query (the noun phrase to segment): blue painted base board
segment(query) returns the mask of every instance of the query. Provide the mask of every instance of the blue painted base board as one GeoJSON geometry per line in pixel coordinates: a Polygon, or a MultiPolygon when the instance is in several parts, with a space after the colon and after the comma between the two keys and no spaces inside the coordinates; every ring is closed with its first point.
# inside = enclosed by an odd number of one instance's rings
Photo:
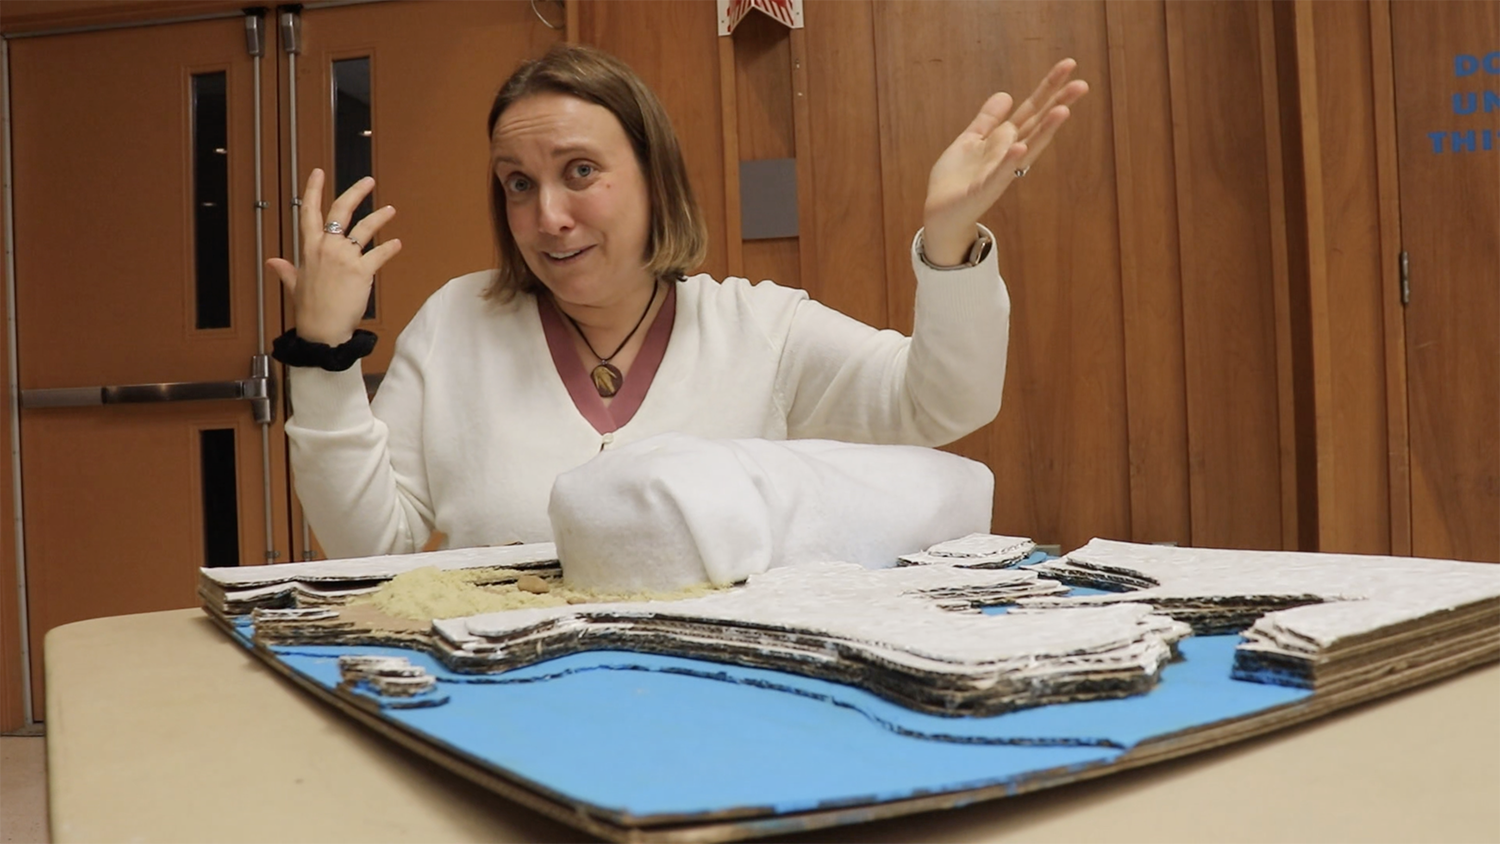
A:
{"type": "MultiPolygon", "coordinates": [[[[1017,784],[1040,772],[1106,765],[1142,740],[1243,716],[1303,700],[1310,691],[1231,679],[1236,635],[1188,638],[1179,645],[1182,658],[1166,667],[1157,689],[1137,697],[1048,706],[984,718],[951,718],[912,711],[853,687],[793,675],[698,660],[607,651],[572,655],[499,675],[458,675],[424,652],[398,648],[303,646],[270,649],[287,668],[330,690],[339,685],[338,655],[351,653],[401,655],[435,675],[450,701],[437,707],[380,710],[382,717],[571,804],[583,804],[623,822],[789,813],[1017,784]]],[[[237,622],[242,637],[250,633],[247,619],[237,622]]]]}

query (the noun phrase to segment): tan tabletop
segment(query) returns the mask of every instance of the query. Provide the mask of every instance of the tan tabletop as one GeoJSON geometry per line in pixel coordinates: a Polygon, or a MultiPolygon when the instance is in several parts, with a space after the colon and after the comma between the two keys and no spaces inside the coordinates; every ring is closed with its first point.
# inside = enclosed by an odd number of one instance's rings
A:
{"type": "MultiPolygon", "coordinates": [[[[306,695],[233,643],[196,609],[79,622],[56,629],[46,637],[47,717],[51,826],[55,841],[421,841],[577,841],[582,834],[516,806],[379,737],[306,695]]],[[[1493,665],[1238,745],[1043,792],[950,810],[803,834],[785,840],[912,841],[1248,841],[1500,841],[1500,666],[1493,665]]]]}

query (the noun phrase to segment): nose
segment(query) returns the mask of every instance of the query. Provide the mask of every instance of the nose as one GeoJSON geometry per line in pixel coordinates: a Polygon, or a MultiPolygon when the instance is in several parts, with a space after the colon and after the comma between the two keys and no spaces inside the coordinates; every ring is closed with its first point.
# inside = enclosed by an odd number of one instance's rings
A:
{"type": "Polygon", "coordinates": [[[566,233],[573,227],[574,223],[571,213],[569,200],[566,191],[558,187],[541,185],[538,189],[538,224],[541,231],[546,234],[554,235],[566,233]]]}

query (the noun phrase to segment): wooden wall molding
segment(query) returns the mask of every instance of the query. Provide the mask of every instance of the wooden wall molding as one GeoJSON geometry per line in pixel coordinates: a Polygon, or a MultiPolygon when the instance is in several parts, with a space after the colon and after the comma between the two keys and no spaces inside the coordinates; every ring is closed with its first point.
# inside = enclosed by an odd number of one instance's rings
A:
{"type": "Polygon", "coordinates": [[[1265,115],[1253,105],[1276,93],[1264,91],[1259,14],[1251,3],[1172,2],[1166,4],[1182,276],[1193,543],[1212,547],[1267,548],[1285,545],[1281,422],[1277,369],[1271,186],[1265,115]]]}
{"type": "Polygon", "coordinates": [[[890,282],[886,270],[891,247],[886,237],[884,164],[876,63],[874,4],[868,0],[843,2],[815,2],[804,7],[803,54],[805,78],[798,91],[806,91],[806,143],[798,139],[799,167],[804,156],[813,163],[801,184],[812,188],[802,215],[803,236],[809,239],[802,253],[813,258],[812,272],[804,281],[817,300],[869,325],[889,327],[890,282]]]}
{"type": "MultiPolygon", "coordinates": [[[[794,152],[796,163],[798,221],[812,221],[816,214],[816,151],[813,147],[808,82],[807,52],[805,29],[792,29],[787,31],[791,62],[791,86],[794,152]]],[[[819,225],[801,223],[798,241],[799,273],[802,286],[818,297],[821,288],[817,260],[819,225]]]]}
{"type": "Polygon", "coordinates": [[[261,4],[244,0],[66,0],[6,0],[0,7],[0,32],[7,36],[64,29],[132,24],[238,13],[245,7],[260,5],[275,6],[271,3],[261,4]]]}
{"type": "Polygon", "coordinates": [[[740,161],[738,116],[735,77],[735,55],[733,38],[720,36],[718,40],[718,72],[721,100],[723,146],[724,206],[726,237],[727,271],[728,275],[741,276],[745,273],[743,251],[739,171],[740,161]]]}
{"type": "Polygon", "coordinates": [[[1407,415],[1406,318],[1398,287],[1401,229],[1396,150],[1397,132],[1389,2],[1325,4],[1297,0],[1276,6],[1283,93],[1281,108],[1288,148],[1287,233],[1292,245],[1288,291],[1292,293],[1300,485],[1304,548],[1335,552],[1410,554],[1412,549],[1411,481],[1407,415]]]}
{"type": "MultiPolygon", "coordinates": [[[[741,161],[796,158],[799,178],[807,165],[800,159],[811,158],[810,153],[798,156],[791,41],[788,29],[767,15],[753,13],[740,22],[732,36],[734,63],[732,79],[737,116],[738,157],[734,163],[736,175],[741,161]]],[[[744,264],[742,275],[753,282],[769,279],[786,286],[801,286],[804,244],[802,236],[741,240],[744,264]]],[[[731,242],[740,238],[740,231],[730,231],[731,242]]]]}
{"type": "MultiPolygon", "coordinates": [[[[19,603],[19,583],[15,528],[16,503],[13,491],[12,423],[8,399],[14,387],[10,375],[10,351],[8,342],[0,336],[0,379],[8,405],[0,410],[0,733],[12,733],[22,730],[26,725],[22,690],[25,684],[22,649],[23,628],[19,603]]],[[[0,326],[8,323],[10,306],[8,297],[0,294],[0,326]]],[[[4,261],[0,259],[0,291],[4,290],[8,269],[4,261]]],[[[0,238],[6,230],[5,208],[0,204],[0,238]]]]}
{"type": "Polygon", "coordinates": [[[1384,283],[1380,296],[1383,333],[1387,469],[1390,495],[1390,554],[1405,555],[1412,554],[1411,491],[1408,425],[1405,313],[1394,281],[1400,276],[1399,256],[1401,240],[1400,203],[1397,169],[1394,62],[1389,0],[1369,0],[1372,105],[1374,110],[1376,160],[1375,165],[1380,253],[1380,277],[1384,283]]]}
{"type": "Polygon", "coordinates": [[[1113,116],[1120,253],[1120,275],[1123,292],[1131,535],[1139,541],[1175,541],[1185,545],[1192,543],[1189,483],[1180,253],[1177,226],[1176,184],[1164,5],[1158,3],[1105,3],[1109,50],[1109,95],[1113,116]]]}
{"type": "Polygon", "coordinates": [[[1281,487],[1282,542],[1284,548],[1302,548],[1302,529],[1313,527],[1314,519],[1300,512],[1299,430],[1297,361],[1298,333],[1294,326],[1295,315],[1306,311],[1299,299],[1293,303],[1293,278],[1289,243],[1292,226],[1288,219],[1287,193],[1297,188],[1288,184],[1289,174],[1286,167],[1282,137],[1287,130],[1281,118],[1281,103],[1284,91],[1283,78],[1290,79],[1276,36],[1276,7],[1271,0],[1262,0],[1257,6],[1261,54],[1262,105],[1266,127],[1271,224],[1271,257],[1274,276],[1278,426],[1281,487]]]}

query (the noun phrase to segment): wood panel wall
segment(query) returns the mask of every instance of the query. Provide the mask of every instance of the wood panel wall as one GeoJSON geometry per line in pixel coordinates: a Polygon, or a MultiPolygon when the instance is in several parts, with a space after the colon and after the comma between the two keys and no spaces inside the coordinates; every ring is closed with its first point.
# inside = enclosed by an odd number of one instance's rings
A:
{"type": "Polygon", "coordinates": [[[1106,3],[1110,65],[1109,107],[1112,115],[1124,336],[1126,345],[1127,426],[1132,536],[1150,541],[1191,536],[1190,498],[1181,258],[1177,221],[1177,193],[1172,136],[1169,59],[1164,5],[1149,3],[1106,3]]]}
{"type": "Polygon", "coordinates": [[[931,163],[995,89],[1026,95],[1053,61],[1073,55],[1093,89],[1041,163],[983,221],[997,233],[1000,262],[1015,304],[1005,404],[997,421],[951,447],[991,466],[997,479],[994,528],[1071,548],[1095,535],[1233,547],[1277,548],[1298,546],[1299,465],[1289,300],[1283,302],[1288,277],[1275,28],[1269,4],[1256,2],[1015,3],[808,0],[800,33],[753,14],[713,57],[699,46],[715,23],[674,3],[634,3],[626,16],[611,4],[581,0],[576,39],[623,55],[654,86],[677,92],[690,83],[700,92],[667,105],[702,173],[718,168],[724,188],[699,186],[710,216],[743,257],[740,274],[803,286],[817,298],[873,325],[910,330],[914,289],[909,257],[931,163]],[[738,216],[735,161],[796,155],[802,192],[801,237],[787,241],[738,241],[730,221],[738,216]],[[631,57],[670,44],[675,55],[669,67],[631,57]]]}
{"type": "Polygon", "coordinates": [[[1500,49],[1500,5],[1490,0],[1454,0],[1440,4],[1392,0],[1389,7],[1393,45],[1402,249],[1410,256],[1411,296],[1405,311],[1412,550],[1416,555],[1500,562],[1500,150],[1494,142],[1494,95],[1500,92],[1500,76],[1494,62],[1500,49]],[[1466,74],[1457,69],[1460,54],[1485,67],[1466,74]]]}
{"type": "Polygon", "coordinates": [[[716,32],[716,4],[689,0],[656,0],[642,3],[570,3],[569,22],[576,22],[576,30],[567,34],[570,40],[604,47],[634,68],[652,87],[667,110],[678,133],[692,185],[707,218],[710,252],[702,270],[720,277],[728,274],[729,258],[725,211],[727,176],[724,153],[725,139],[722,117],[718,41],[700,34],[716,32]]]}
{"type": "Polygon", "coordinates": [[[1323,4],[1300,1],[1278,6],[1283,59],[1295,68],[1283,93],[1294,155],[1287,165],[1299,190],[1289,201],[1304,246],[1293,275],[1307,357],[1302,363],[1314,419],[1308,464],[1314,476],[1308,491],[1315,499],[1316,522],[1308,544],[1326,551],[1365,553],[1410,553],[1409,507],[1406,482],[1404,337],[1395,257],[1400,253],[1399,223],[1394,214],[1394,116],[1391,110],[1389,23],[1378,25],[1378,4],[1323,4]]]}

